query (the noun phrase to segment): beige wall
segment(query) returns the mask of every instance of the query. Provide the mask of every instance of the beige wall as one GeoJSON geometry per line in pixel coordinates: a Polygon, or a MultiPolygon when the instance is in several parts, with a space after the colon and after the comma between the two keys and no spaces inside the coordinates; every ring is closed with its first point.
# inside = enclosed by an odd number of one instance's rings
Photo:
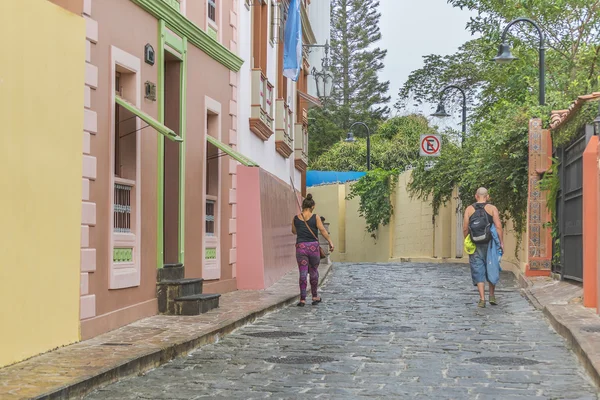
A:
{"type": "Polygon", "coordinates": [[[331,256],[332,261],[337,262],[341,261],[340,254],[345,252],[345,236],[344,232],[345,226],[345,185],[326,185],[307,189],[307,193],[312,193],[316,204],[315,211],[318,215],[326,218],[325,222],[330,224],[329,227],[330,235],[336,249],[331,256]]]}
{"type": "MultiPolygon", "coordinates": [[[[307,190],[313,195],[317,204],[317,213],[326,217],[330,225],[331,236],[336,249],[330,258],[335,262],[387,262],[391,260],[419,260],[461,262],[468,262],[468,255],[460,259],[456,258],[456,241],[463,242],[462,236],[457,236],[457,191],[449,203],[440,209],[434,224],[432,207],[429,202],[410,198],[407,188],[412,172],[407,172],[400,175],[397,187],[392,199],[394,213],[390,225],[379,228],[375,239],[367,232],[365,220],[358,215],[359,199],[345,200],[346,195],[350,190],[351,184],[337,184],[312,187],[307,190]]],[[[503,269],[515,271],[519,269],[524,272],[526,251],[524,242],[517,250],[517,240],[511,220],[505,226],[505,254],[503,258],[503,269]]]]}
{"type": "Polygon", "coordinates": [[[411,199],[406,189],[410,179],[411,173],[405,173],[400,176],[395,195],[394,208],[394,228],[393,254],[392,258],[412,258],[431,257],[433,254],[434,238],[433,223],[433,210],[430,204],[415,199],[411,199]]]}

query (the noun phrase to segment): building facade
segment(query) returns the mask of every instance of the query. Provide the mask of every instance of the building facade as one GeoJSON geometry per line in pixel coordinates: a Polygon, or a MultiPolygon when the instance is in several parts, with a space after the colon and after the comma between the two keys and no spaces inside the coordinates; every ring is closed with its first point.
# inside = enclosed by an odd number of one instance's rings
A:
{"type": "Polygon", "coordinates": [[[233,238],[235,195],[235,170],[238,160],[248,165],[253,163],[240,157],[229,145],[235,143],[237,124],[237,73],[243,61],[237,56],[237,0],[180,1],[172,0],[85,0],[83,10],[87,25],[87,53],[85,99],[85,119],[81,237],[81,333],[83,340],[147,316],[166,311],[157,298],[157,276],[165,266],[179,270],[178,286],[204,283],[204,292],[235,290],[235,243],[233,238]]]}
{"type": "MultiPolygon", "coordinates": [[[[290,12],[290,0],[245,0],[239,4],[240,57],[246,60],[239,73],[239,87],[238,150],[250,159],[258,161],[259,168],[238,167],[237,192],[240,201],[237,207],[237,283],[239,289],[263,289],[275,282],[295,266],[294,239],[290,227],[292,216],[297,212],[299,195],[305,193],[305,180],[308,163],[308,109],[322,105],[315,94],[317,89],[309,90],[311,68],[310,49],[319,50],[329,40],[329,28],[330,2],[325,0],[300,0],[303,54],[300,74],[296,82],[283,76],[284,44],[285,26],[290,12]],[[319,37],[313,31],[313,21],[319,26],[319,37]]],[[[318,52],[314,52],[314,62],[321,63],[318,52]]]]}
{"type": "MultiPolygon", "coordinates": [[[[269,287],[296,264],[290,222],[298,207],[308,163],[307,145],[308,109],[321,103],[308,88],[310,68],[309,47],[305,47],[298,83],[283,77],[283,35],[289,1],[260,0],[24,0],[0,5],[1,29],[8,37],[18,24],[40,27],[28,32],[21,42],[9,42],[9,51],[20,56],[0,65],[2,118],[17,135],[3,135],[5,171],[16,169],[18,174],[3,175],[3,184],[21,195],[4,197],[4,209],[13,209],[10,235],[2,239],[6,265],[19,265],[19,270],[2,267],[0,274],[4,282],[26,279],[43,299],[33,296],[1,311],[0,318],[14,328],[2,332],[5,343],[16,343],[12,352],[0,355],[2,366],[66,344],[84,340],[158,313],[194,315],[218,305],[218,294],[240,289],[269,287]]],[[[317,38],[312,28],[310,0],[301,1],[303,45],[325,44],[328,32],[317,38]]],[[[2,294],[6,304],[22,296],[9,286],[2,294]]]]}

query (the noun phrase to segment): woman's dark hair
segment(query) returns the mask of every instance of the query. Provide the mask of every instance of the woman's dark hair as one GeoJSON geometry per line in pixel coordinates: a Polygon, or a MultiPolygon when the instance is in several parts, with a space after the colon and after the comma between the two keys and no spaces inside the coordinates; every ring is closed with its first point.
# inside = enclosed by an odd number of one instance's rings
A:
{"type": "Polygon", "coordinates": [[[307,194],[306,198],[303,200],[302,207],[303,210],[308,209],[312,209],[315,205],[315,203],[313,199],[312,194],[307,194]]]}

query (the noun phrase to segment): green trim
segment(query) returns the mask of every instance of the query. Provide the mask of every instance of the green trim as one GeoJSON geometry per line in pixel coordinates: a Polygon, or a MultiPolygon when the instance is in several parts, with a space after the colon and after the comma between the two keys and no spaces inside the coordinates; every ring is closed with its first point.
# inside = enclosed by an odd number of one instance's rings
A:
{"type": "MultiPolygon", "coordinates": [[[[158,137],[157,162],[157,244],[157,268],[163,268],[164,264],[164,151],[165,147],[164,136],[158,137]]],[[[157,57],[158,69],[158,96],[157,100],[158,112],[158,118],[159,122],[164,123],[164,84],[165,80],[164,75],[164,64],[165,24],[163,20],[159,20],[159,36],[158,40],[159,44],[157,57]]]]}
{"type": "Polygon", "coordinates": [[[175,10],[179,12],[180,12],[181,8],[180,2],[177,0],[163,0],[170,6],[175,10]]]}
{"type": "Polygon", "coordinates": [[[254,167],[260,166],[255,162],[241,154],[229,146],[223,143],[217,139],[211,136],[207,136],[207,141],[240,163],[245,166],[254,167]]]}
{"type": "Polygon", "coordinates": [[[134,114],[153,128],[158,132],[169,139],[176,142],[182,142],[183,138],[179,136],[172,130],[167,127],[149,115],[140,110],[132,104],[128,102],[124,99],[118,95],[115,95],[115,99],[116,103],[129,111],[134,114]]]}
{"type": "MultiPolygon", "coordinates": [[[[185,245],[185,170],[186,148],[185,142],[180,148],[179,163],[179,236],[179,263],[184,263],[185,245]]],[[[183,57],[180,71],[180,134],[185,140],[186,131],[186,121],[187,99],[186,93],[187,83],[187,38],[182,38],[182,55],[183,57]]]]}
{"type": "Polygon", "coordinates": [[[168,3],[162,0],[130,0],[134,3],[158,19],[165,21],[169,28],[182,37],[186,37],[190,43],[204,52],[212,58],[234,72],[238,72],[244,61],[232,52],[212,38],[203,30],[188,19],[179,12],[171,7],[168,3]]]}
{"type": "Polygon", "coordinates": [[[180,37],[165,29],[165,43],[170,47],[180,53],[179,57],[181,58],[185,50],[184,40],[180,37]]]}

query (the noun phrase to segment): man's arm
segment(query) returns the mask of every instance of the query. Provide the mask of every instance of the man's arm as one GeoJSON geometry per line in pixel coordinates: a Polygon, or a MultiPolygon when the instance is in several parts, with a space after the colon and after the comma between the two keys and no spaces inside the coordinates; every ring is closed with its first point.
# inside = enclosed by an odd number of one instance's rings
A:
{"type": "Polygon", "coordinates": [[[469,218],[470,220],[469,210],[471,206],[470,206],[465,209],[463,223],[463,234],[465,239],[468,236],[469,232],[469,218]]]}
{"type": "Polygon", "coordinates": [[[501,221],[499,216],[499,212],[497,208],[495,207],[494,206],[493,213],[493,221],[497,231],[499,238],[501,247],[504,248],[503,235],[503,230],[501,221]]]}

